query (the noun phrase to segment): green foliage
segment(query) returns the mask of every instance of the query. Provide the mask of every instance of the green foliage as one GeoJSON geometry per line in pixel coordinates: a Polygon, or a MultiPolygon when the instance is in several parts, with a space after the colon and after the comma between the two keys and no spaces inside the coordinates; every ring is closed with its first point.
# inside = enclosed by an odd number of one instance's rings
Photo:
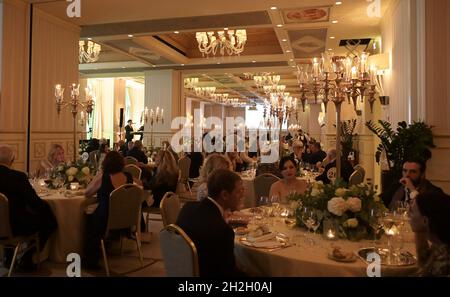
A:
{"type": "Polygon", "coordinates": [[[297,207],[296,213],[297,221],[297,225],[304,226],[302,219],[302,208],[307,207],[314,210],[321,223],[319,230],[322,231],[323,223],[324,220],[331,220],[335,222],[339,225],[339,237],[355,241],[359,240],[373,238],[374,234],[370,226],[370,212],[374,209],[378,212],[384,212],[386,209],[373,188],[365,184],[356,185],[346,188],[346,183],[341,180],[337,180],[334,184],[325,185],[320,182],[315,183],[305,191],[303,195],[295,194],[288,197],[289,200],[296,201],[297,207]],[[329,201],[336,198],[345,200],[345,209],[341,215],[336,215],[329,206],[329,201]],[[351,198],[358,198],[361,203],[361,208],[357,211],[352,211],[348,201],[351,198]],[[357,220],[357,226],[349,226],[349,219],[357,220]]]}
{"type": "Polygon", "coordinates": [[[356,119],[352,119],[354,120],[341,121],[341,142],[343,154],[346,157],[349,153],[349,152],[353,151],[353,138],[358,135],[354,133],[357,123],[356,119]]]}
{"type": "Polygon", "coordinates": [[[425,162],[431,158],[431,149],[435,147],[433,140],[432,126],[430,126],[423,122],[414,122],[410,126],[405,121],[398,123],[397,131],[394,131],[390,123],[385,121],[380,120],[377,124],[370,121],[366,123],[367,128],[377,136],[381,142],[377,149],[375,156],[377,163],[380,163],[382,151],[385,151],[389,169],[393,173],[393,177],[397,178],[401,176],[402,168],[404,162],[409,159],[421,160],[425,162]]]}

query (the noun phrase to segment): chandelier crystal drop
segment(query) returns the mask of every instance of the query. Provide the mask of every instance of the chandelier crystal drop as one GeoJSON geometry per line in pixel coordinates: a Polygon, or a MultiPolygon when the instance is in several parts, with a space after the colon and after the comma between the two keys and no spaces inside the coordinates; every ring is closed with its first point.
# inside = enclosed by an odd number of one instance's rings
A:
{"type": "Polygon", "coordinates": [[[85,41],[81,40],[79,42],[79,63],[92,63],[98,61],[100,52],[101,52],[101,45],[98,44],[91,41],[87,41],[87,49],[85,46],[85,41]]]}
{"type": "Polygon", "coordinates": [[[245,44],[247,40],[247,36],[245,28],[240,30],[236,30],[218,31],[216,37],[215,32],[211,31],[207,32],[196,32],[196,38],[198,43],[198,47],[203,56],[215,55],[218,51],[222,56],[226,54],[231,55],[238,55],[244,51],[245,44]]]}

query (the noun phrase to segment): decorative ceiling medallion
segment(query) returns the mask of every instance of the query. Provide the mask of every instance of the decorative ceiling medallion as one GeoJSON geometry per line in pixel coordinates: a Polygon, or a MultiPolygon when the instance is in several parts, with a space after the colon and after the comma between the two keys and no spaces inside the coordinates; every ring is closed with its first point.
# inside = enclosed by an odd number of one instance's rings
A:
{"type": "Polygon", "coordinates": [[[324,22],[329,21],[330,7],[316,7],[312,8],[302,8],[283,10],[283,17],[285,23],[297,23],[320,22],[324,22]]]}

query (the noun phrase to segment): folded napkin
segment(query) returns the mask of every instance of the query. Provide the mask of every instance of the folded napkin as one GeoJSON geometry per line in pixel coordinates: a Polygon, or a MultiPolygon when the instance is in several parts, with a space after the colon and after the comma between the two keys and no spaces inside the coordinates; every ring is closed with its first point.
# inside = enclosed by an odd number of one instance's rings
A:
{"type": "Polygon", "coordinates": [[[270,240],[276,237],[276,234],[272,232],[261,236],[255,237],[251,235],[250,234],[247,238],[247,241],[252,242],[250,243],[262,242],[270,240]]]}

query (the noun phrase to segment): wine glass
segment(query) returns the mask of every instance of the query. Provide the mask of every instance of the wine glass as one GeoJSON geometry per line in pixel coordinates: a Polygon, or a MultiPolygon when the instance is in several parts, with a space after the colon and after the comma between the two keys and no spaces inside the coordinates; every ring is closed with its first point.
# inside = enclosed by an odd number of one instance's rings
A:
{"type": "Polygon", "coordinates": [[[371,210],[370,208],[369,219],[369,224],[372,229],[374,233],[373,243],[374,249],[375,251],[377,248],[377,239],[378,235],[383,228],[382,219],[382,214],[378,209],[374,208],[372,208],[371,210]]]}
{"type": "Polygon", "coordinates": [[[393,256],[392,249],[392,237],[398,234],[399,230],[398,229],[398,223],[399,223],[396,219],[394,214],[392,213],[387,213],[382,219],[383,228],[388,240],[388,264],[392,264],[392,254],[393,256]]]}
{"type": "Polygon", "coordinates": [[[280,197],[277,195],[272,195],[270,199],[270,203],[272,208],[272,211],[275,216],[278,216],[280,212],[280,197]]]}
{"type": "Polygon", "coordinates": [[[284,211],[285,215],[285,217],[284,221],[288,228],[292,229],[293,228],[296,226],[296,222],[295,209],[294,209],[290,207],[286,207],[284,211]]]}
{"type": "Polygon", "coordinates": [[[267,196],[260,196],[259,203],[260,206],[268,205],[269,203],[269,197],[267,196]]]}

